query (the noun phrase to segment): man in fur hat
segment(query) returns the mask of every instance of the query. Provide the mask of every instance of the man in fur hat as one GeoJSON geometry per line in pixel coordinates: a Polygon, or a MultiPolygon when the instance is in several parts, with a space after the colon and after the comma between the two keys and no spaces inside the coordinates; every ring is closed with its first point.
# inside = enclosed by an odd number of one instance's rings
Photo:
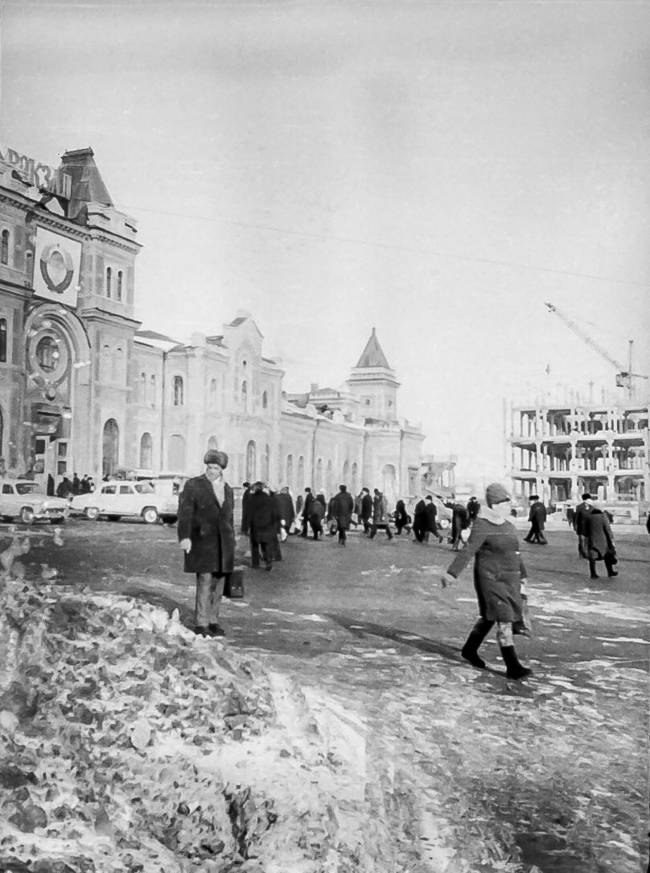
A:
{"type": "Polygon", "coordinates": [[[218,623],[220,604],[224,586],[228,581],[233,570],[235,549],[233,514],[234,505],[232,488],[224,479],[223,472],[228,462],[228,455],[221,451],[209,450],[204,457],[206,467],[204,475],[188,479],[179,500],[178,527],[179,546],[184,552],[184,571],[196,575],[195,633],[205,636],[224,636],[224,631],[218,623]]]}

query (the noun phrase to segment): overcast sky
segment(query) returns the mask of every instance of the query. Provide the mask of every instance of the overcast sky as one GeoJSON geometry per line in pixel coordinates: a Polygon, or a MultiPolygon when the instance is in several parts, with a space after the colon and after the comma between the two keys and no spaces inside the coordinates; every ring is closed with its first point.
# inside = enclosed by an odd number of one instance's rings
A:
{"type": "Polygon", "coordinates": [[[627,364],[628,340],[634,338],[635,370],[650,373],[649,236],[650,203],[650,3],[626,2],[327,2],[31,2],[2,2],[0,142],[53,165],[63,151],[90,145],[115,205],[137,218],[142,249],[136,271],[137,314],[144,326],[185,340],[196,330],[215,334],[242,309],[250,310],[265,338],[265,354],[281,356],[290,392],[317,383],[338,388],[356,362],[373,327],[402,384],[398,413],[423,425],[430,453],[458,453],[460,477],[502,474],[502,399],[550,388],[614,386],[615,369],[543,307],[546,300],[562,308],[616,359],[627,364]]]}

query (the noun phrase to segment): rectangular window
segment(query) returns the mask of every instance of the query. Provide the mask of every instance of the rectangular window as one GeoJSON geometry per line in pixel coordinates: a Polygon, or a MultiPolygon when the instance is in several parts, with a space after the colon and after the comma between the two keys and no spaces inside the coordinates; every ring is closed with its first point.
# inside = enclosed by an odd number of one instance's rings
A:
{"type": "Polygon", "coordinates": [[[57,445],[58,458],[65,458],[67,454],[67,443],[64,441],[59,441],[57,445]]]}
{"type": "Polygon", "coordinates": [[[7,362],[7,318],[0,318],[0,362],[7,362]]]}

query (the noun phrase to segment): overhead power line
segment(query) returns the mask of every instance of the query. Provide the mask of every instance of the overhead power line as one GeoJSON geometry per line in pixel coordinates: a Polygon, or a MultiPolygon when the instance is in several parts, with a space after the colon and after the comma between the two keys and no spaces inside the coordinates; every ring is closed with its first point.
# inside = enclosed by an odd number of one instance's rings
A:
{"type": "Polygon", "coordinates": [[[590,280],[613,284],[622,284],[640,287],[647,287],[647,281],[609,277],[586,273],[499,259],[448,252],[426,247],[408,246],[396,243],[322,233],[245,221],[223,216],[204,216],[195,214],[191,215],[168,210],[162,210],[125,204],[122,209],[135,214],[144,212],[197,221],[229,224],[237,227],[288,236],[369,247],[419,254],[427,254],[459,261],[492,265],[590,280]]]}

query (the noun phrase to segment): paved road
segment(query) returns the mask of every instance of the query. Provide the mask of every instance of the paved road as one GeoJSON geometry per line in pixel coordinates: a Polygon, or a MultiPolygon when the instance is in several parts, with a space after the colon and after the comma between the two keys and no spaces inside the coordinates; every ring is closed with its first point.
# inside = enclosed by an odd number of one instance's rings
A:
{"type": "MultiPolygon", "coordinates": [[[[434,869],[435,845],[443,821],[453,842],[455,832],[476,871],[496,868],[479,866],[480,846],[495,841],[491,859],[498,858],[498,846],[516,846],[522,860],[554,873],[638,873],[645,853],[648,771],[648,681],[650,540],[645,531],[616,531],[621,573],[615,580],[589,580],[586,563],[578,559],[574,534],[566,528],[549,532],[549,546],[521,546],[529,571],[535,637],[518,643],[523,661],[533,666],[534,678],[522,684],[506,681],[493,639],[484,647],[493,672],[476,671],[460,660],[459,649],[476,611],[469,569],[453,589],[440,589],[438,576],[452,558],[448,545],[417,545],[404,538],[368,540],[353,532],[345,549],[329,538],[316,543],[293,536],[283,547],[284,559],[270,571],[246,569],[246,601],[225,602],[222,614],[229,645],[262,655],[270,668],[291,675],[302,688],[317,687],[360,715],[368,730],[368,771],[376,784],[389,785],[393,794],[413,798],[410,815],[419,821],[419,834],[394,843],[400,858],[413,851],[412,872],[434,869]]],[[[32,527],[30,560],[57,567],[63,581],[146,598],[179,612],[191,624],[193,578],[183,575],[175,528],[140,523],[72,520],[64,528],[65,547],[55,546],[51,527],[32,527]]]]}

